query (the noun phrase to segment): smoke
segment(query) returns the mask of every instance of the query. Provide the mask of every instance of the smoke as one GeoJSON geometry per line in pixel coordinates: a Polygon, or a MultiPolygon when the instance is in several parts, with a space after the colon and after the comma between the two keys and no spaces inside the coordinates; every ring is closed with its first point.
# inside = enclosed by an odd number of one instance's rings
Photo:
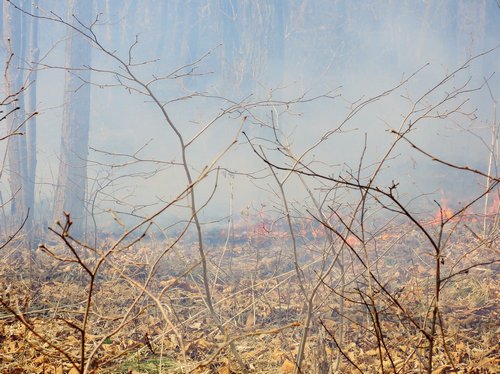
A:
{"type": "MultiPolygon", "coordinates": [[[[273,3],[259,13],[253,2],[239,8],[231,24],[222,14],[215,1],[207,1],[203,7],[197,2],[170,2],[153,12],[148,5],[136,10],[129,1],[122,7],[107,7],[97,1],[101,16],[95,30],[105,46],[126,60],[138,34],[138,44],[132,49],[134,72],[143,82],[163,78],[150,86],[160,97],[173,121],[188,140],[234,103],[247,98],[246,103],[321,97],[314,101],[286,106],[279,103],[253,108],[248,112],[226,114],[188,147],[189,166],[198,173],[231,142],[244,116],[248,116],[243,129],[254,142],[263,146],[270,159],[285,165],[290,163],[267,139],[273,139],[272,123],[278,126],[296,154],[301,154],[334,128],[339,130],[307,154],[306,161],[319,172],[338,176],[357,171],[362,156],[361,177],[368,179],[394,139],[390,131],[398,128],[417,100],[470,57],[496,46],[500,40],[500,12],[493,1],[471,2],[434,1],[421,2],[294,1],[273,3]],[[422,67],[419,72],[401,88],[365,107],[348,121],[344,122],[356,105],[396,86],[422,67]],[[175,70],[209,53],[197,65],[175,70]],[[283,29],[274,23],[282,15],[283,29]],[[223,33],[231,25],[234,34],[223,33]]],[[[174,198],[187,183],[182,172],[178,139],[149,98],[134,90],[121,87],[116,75],[97,71],[120,70],[115,61],[94,49],[93,56],[90,145],[89,158],[89,200],[95,201],[95,215],[104,222],[110,222],[109,210],[126,213],[131,222],[149,213],[161,204],[174,198]]],[[[458,111],[445,119],[429,118],[421,121],[409,135],[411,140],[434,155],[453,162],[486,171],[496,110],[492,98],[498,100],[499,77],[492,75],[499,67],[499,51],[495,50],[470,64],[417,107],[441,100],[450,92],[471,80],[468,87],[480,87],[488,79],[488,87],[470,93],[458,111]]],[[[38,142],[39,165],[37,175],[39,201],[50,200],[56,179],[63,97],[64,28],[45,21],[40,46],[45,58],[37,86],[39,99],[38,142]]],[[[241,134],[237,144],[222,161],[218,178],[214,172],[200,186],[198,198],[202,202],[210,198],[216,182],[217,189],[212,201],[202,212],[207,220],[240,211],[276,200],[276,194],[265,177],[269,173],[241,134]]],[[[407,144],[400,144],[377,181],[384,186],[399,181],[401,193],[410,196],[429,194],[428,203],[442,195],[464,198],[482,186],[477,177],[466,178],[416,152],[407,144]]],[[[292,182],[286,187],[290,197],[298,201],[307,200],[303,187],[292,182]]],[[[165,221],[175,220],[185,212],[181,204],[165,221]]],[[[46,2],[47,10],[58,2],[46,2]]]]}

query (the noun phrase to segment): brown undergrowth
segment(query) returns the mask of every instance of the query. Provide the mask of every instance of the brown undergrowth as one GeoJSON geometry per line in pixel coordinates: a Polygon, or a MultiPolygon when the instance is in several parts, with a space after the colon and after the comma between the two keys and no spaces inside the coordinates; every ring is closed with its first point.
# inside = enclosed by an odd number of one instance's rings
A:
{"type": "MultiPolygon", "coordinates": [[[[157,242],[139,243],[113,256],[98,275],[93,290],[89,291],[88,279],[77,262],[61,261],[67,251],[61,244],[51,247],[52,256],[39,252],[30,268],[25,267],[22,257],[6,259],[0,271],[2,294],[0,314],[0,367],[2,373],[77,373],[83,343],[86,354],[95,351],[88,373],[239,373],[240,369],[228,349],[229,342],[234,342],[250,373],[290,373],[294,371],[303,313],[303,299],[286,250],[286,239],[248,242],[225,250],[214,246],[209,253],[213,298],[228,332],[226,337],[212,324],[204,302],[202,284],[194,249],[187,244],[179,245],[154,268],[154,262],[168,243],[157,242]],[[89,292],[93,295],[84,340],[79,329],[85,315],[89,292]]],[[[306,345],[304,373],[327,373],[340,351],[342,355],[341,372],[379,372],[418,373],[425,370],[425,341],[408,319],[408,315],[424,325],[429,314],[433,269],[427,261],[429,253],[418,234],[398,226],[373,236],[370,249],[376,275],[403,307],[405,312],[381,291],[374,296],[380,330],[383,334],[384,350],[377,343],[372,316],[361,301],[366,293],[367,279],[362,267],[353,260],[345,274],[347,285],[343,292],[345,304],[342,310],[338,304],[339,290],[332,279],[326,279],[317,297],[310,337],[306,345]],[[337,336],[340,312],[344,317],[344,335],[339,342],[337,336]]],[[[453,274],[443,287],[440,302],[441,321],[434,356],[434,373],[497,373],[500,367],[498,342],[499,282],[497,240],[486,242],[466,229],[456,229],[447,244],[443,267],[443,279],[453,274]],[[466,268],[490,259],[491,264],[466,268]]],[[[309,263],[314,275],[314,242],[301,251],[301,262],[309,263]]],[[[96,253],[81,252],[90,264],[96,253]]]]}

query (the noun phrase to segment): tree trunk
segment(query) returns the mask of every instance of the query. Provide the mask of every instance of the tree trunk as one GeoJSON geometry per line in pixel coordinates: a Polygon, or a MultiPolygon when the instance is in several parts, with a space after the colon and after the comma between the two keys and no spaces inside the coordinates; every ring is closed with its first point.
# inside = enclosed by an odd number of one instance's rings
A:
{"type": "MultiPolygon", "coordinates": [[[[25,92],[25,110],[27,115],[31,117],[27,124],[26,130],[27,174],[28,183],[25,187],[27,190],[27,204],[30,208],[30,216],[27,222],[26,221],[29,242],[31,247],[34,248],[38,245],[35,233],[33,228],[35,219],[35,191],[36,169],[37,162],[36,153],[36,118],[33,114],[36,112],[37,98],[36,92],[37,82],[37,70],[34,68],[28,72],[30,85],[25,92]]],[[[23,24],[26,26],[25,35],[29,31],[28,58],[28,62],[31,66],[38,61],[39,57],[38,40],[38,18],[33,17],[28,19],[30,21],[23,24]]],[[[31,10],[33,14],[38,15],[38,0],[34,0],[31,4],[31,10]]]]}
{"type": "MultiPolygon", "coordinates": [[[[27,147],[25,134],[27,125],[22,123],[25,119],[24,110],[23,83],[22,65],[24,60],[23,52],[24,48],[23,39],[25,33],[22,27],[22,21],[21,12],[15,10],[7,1],[3,3],[3,38],[7,54],[12,56],[6,68],[5,75],[6,96],[12,95],[11,98],[18,98],[14,101],[10,100],[4,113],[14,112],[6,118],[7,132],[14,135],[9,137],[7,148],[9,184],[12,197],[10,208],[11,225],[16,228],[23,222],[25,218],[33,208],[33,200],[29,198],[31,189],[27,163],[27,147]],[[16,106],[20,108],[15,110],[16,106]]],[[[30,216],[22,234],[30,234],[31,218],[30,216]]],[[[29,238],[29,235],[24,237],[29,238]]]]}
{"type": "MultiPolygon", "coordinates": [[[[90,71],[84,67],[91,65],[91,47],[87,40],[68,26],[66,46],[66,65],[68,69],[65,78],[65,91],[59,171],[54,206],[54,214],[56,219],[62,219],[64,212],[68,212],[73,222],[71,233],[75,236],[80,236],[85,232],[86,210],[87,159],[88,151],[90,99],[90,71]]],[[[68,19],[77,27],[81,28],[80,22],[87,26],[91,23],[92,1],[72,0],[69,5],[68,19]]]]}

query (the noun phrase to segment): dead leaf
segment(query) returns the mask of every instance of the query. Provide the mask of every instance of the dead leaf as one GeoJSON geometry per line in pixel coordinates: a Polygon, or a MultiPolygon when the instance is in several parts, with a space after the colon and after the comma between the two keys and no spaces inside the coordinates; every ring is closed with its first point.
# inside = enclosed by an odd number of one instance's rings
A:
{"type": "Polygon", "coordinates": [[[281,372],[284,373],[293,373],[295,368],[295,364],[289,360],[287,358],[282,365],[281,368],[281,372]]]}
{"type": "Polygon", "coordinates": [[[444,374],[448,373],[451,368],[452,370],[452,366],[448,365],[444,365],[432,371],[432,374],[444,374]]]}
{"type": "Polygon", "coordinates": [[[231,373],[229,361],[226,357],[224,360],[223,358],[223,366],[221,366],[218,370],[218,374],[229,374],[231,373]]]}
{"type": "Polygon", "coordinates": [[[2,354],[1,358],[2,358],[3,361],[8,362],[13,362],[15,361],[14,357],[10,355],[2,354]]]}
{"type": "Polygon", "coordinates": [[[201,347],[204,348],[210,348],[213,344],[206,340],[207,339],[199,338],[196,343],[201,347]]]}
{"type": "Polygon", "coordinates": [[[250,328],[254,327],[255,323],[254,313],[250,312],[247,317],[246,320],[245,326],[246,328],[250,328]]]}
{"type": "Polygon", "coordinates": [[[66,342],[67,344],[71,346],[72,345],[76,345],[80,343],[80,339],[79,339],[72,335],[71,335],[67,337],[66,342]]]}
{"type": "Polygon", "coordinates": [[[190,323],[190,327],[193,329],[197,329],[195,330],[201,329],[202,326],[200,322],[195,322],[191,324],[190,323]]]}
{"type": "Polygon", "coordinates": [[[37,358],[33,360],[33,364],[38,365],[42,364],[46,362],[47,362],[47,358],[44,356],[38,356],[37,358]]]}

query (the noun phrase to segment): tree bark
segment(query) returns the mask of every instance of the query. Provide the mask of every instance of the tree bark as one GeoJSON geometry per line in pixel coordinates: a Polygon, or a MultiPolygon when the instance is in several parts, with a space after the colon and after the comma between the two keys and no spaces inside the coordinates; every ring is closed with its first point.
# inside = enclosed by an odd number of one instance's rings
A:
{"type": "MultiPolygon", "coordinates": [[[[33,208],[32,190],[34,186],[31,182],[28,174],[27,151],[27,146],[25,134],[26,130],[24,107],[22,66],[24,59],[23,55],[25,31],[23,27],[21,12],[16,11],[7,1],[3,3],[3,36],[5,48],[9,59],[5,72],[5,78],[6,96],[11,96],[12,99],[4,109],[5,113],[14,112],[6,118],[7,134],[14,134],[8,138],[7,150],[9,183],[12,199],[10,207],[10,225],[17,228],[33,208]],[[15,110],[16,106],[20,109],[15,110]]],[[[26,233],[30,234],[31,222],[31,215],[24,228],[26,233]]]]}
{"type": "MultiPolygon", "coordinates": [[[[54,218],[61,220],[64,212],[70,213],[73,224],[71,232],[74,236],[80,236],[85,232],[86,208],[87,163],[89,132],[90,102],[90,70],[86,68],[91,65],[91,46],[84,38],[68,26],[66,46],[66,64],[67,70],[65,78],[65,90],[59,170],[54,207],[54,218]]],[[[68,17],[71,23],[81,29],[81,23],[87,26],[91,23],[92,1],[72,0],[69,5],[68,17]]]]}
{"type": "MultiPolygon", "coordinates": [[[[35,111],[36,111],[37,101],[36,89],[37,85],[37,70],[34,68],[28,72],[30,85],[25,92],[25,109],[26,113],[30,118],[26,125],[26,143],[27,175],[28,183],[25,187],[27,190],[27,205],[30,209],[30,217],[26,223],[29,234],[28,239],[32,248],[36,248],[38,244],[36,236],[34,232],[35,212],[35,189],[37,160],[36,153],[36,139],[37,135],[35,111]]],[[[26,27],[25,33],[29,33],[29,43],[27,43],[28,51],[28,62],[31,66],[38,61],[39,57],[38,40],[38,18],[33,17],[24,23],[26,27]]],[[[34,0],[31,4],[31,10],[33,14],[38,15],[38,0],[34,0]]]]}

